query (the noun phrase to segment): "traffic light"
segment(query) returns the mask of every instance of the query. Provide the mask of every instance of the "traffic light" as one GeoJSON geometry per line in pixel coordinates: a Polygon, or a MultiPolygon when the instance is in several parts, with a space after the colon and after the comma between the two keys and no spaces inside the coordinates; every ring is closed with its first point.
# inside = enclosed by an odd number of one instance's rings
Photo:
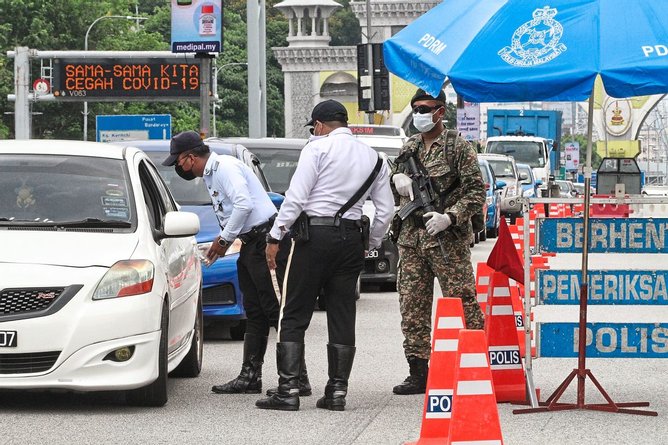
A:
{"type": "Polygon", "coordinates": [[[358,107],[360,111],[370,112],[380,110],[390,110],[389,73],[384,63],[382,48],[382,43],[372,43],[373,65],[373,76],[370,77],[368,71],[368,44],[357,44],[358,97],[358,107]],[[371,82],[373,80],[373,110],[370,109],[370,95],[369,93],[371,82]]]}

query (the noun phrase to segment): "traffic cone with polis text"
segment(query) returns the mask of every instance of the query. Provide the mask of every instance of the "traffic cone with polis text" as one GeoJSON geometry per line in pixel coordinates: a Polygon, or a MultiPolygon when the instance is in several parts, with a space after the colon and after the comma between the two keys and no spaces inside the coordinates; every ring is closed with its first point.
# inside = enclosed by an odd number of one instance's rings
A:
{"type": "Polygon", "coordinates": [[[426,387],[420,437],[416,442],[409,442],[405,444],[416,444],[420,445],[446,443],[448,435],[451,415],[454,379],[455,363],[458,345],[459,331],[465,327],[464,314],[461,299],[457,298],[439,298],[437,302],[435,319],[432,340],[432,348],[426,387]]]}
{"type": "Polygon", "coordinates": [[[455,384],[448,442],[451,445],[475,444],[494,445],[503,445],[503,439],[501,430],[495,393],[487,352],[487,346],[484,331],[462,329],[459,334],[458,348],[455,364],[455,384]]]}
{"type": "Polygon", "coordinates": [[[521,359],[517,330],[517,324],[512,301],[510,287],[507,276],[499,272],[495,272],[490,280],[488,303],[485,315],[485,333],[489,349],[489,359],[496,395],[498,402],[520,402],[526,400],[526,384],[523,365],[521,359]]]}

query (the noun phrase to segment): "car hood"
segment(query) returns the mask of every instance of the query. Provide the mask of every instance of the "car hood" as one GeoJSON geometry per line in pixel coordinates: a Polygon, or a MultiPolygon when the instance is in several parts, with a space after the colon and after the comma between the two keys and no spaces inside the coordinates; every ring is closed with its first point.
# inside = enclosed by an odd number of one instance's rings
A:
{"type": "Polygon", "coordinates": [[[3,230],[0,234],[0,263],[56,265],[72,267],[84,267],[95,266],[110,267],[119,260],[130,259],[136,248],[138,241],[136,233],[104,233],[96,232],[86,233],[70,231],[39,231],[27,230],[23,231],[3,230]]]}

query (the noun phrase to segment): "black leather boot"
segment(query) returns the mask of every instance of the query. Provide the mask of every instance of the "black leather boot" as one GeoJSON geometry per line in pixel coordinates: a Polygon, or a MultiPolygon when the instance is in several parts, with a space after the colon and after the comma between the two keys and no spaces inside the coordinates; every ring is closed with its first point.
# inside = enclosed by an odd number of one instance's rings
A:
{"type": "MultiPolygon", "coordinates": [[[[305,358],[303,358],[302,361],[299,379],[299,393],[300,397],[308,396],[312,396],[312,389],[309,381],[306,367],[305,358]]],[[[278,389],[277,387],[272,387],[267,390],[266,393],[267,396],[271,396],[276,393],[277,393],[278,389]]]]}
{"type": "Polygon", "coordinates": [[[278,391],[269,397],[256,401],[256,407],[263,409],[293,411],[299,410],[299,380],[301,364],[303,360],[304,352],[304,344],[295,342],[280,342],[276,344],[277,365],[279,377],[278,391]]]}
{"type": "Polygon", "coordinates": [[[316,407],[335,411],[343,411],[346,403],[345,398],[347,394],[348,386],[348,381],[352,367],[356,348],[353,346],[334,344],[327,344],[328,360],[328,373],[329,379],[325,388],[325,395],[317,401],[316,407]]]}
{"type": "Polygon", "coordinates": [[[262,367],[267,346],[267,337],[246,333],[244,337],[244,344],[242,368],[238,377],[224,384],[211,387],[213,392],[221,394],[244,394],[261,393],[262,387],[262,367]]]}
{"type": "Polygon", "coordinates": [[[427,380],[428,368],[428,360],[415,357],[408,357],[407,360],[409,364],[410,374],[401,384],[394,387],[393,392],[400,395],[421,394],[425,393],[427,380]]]}

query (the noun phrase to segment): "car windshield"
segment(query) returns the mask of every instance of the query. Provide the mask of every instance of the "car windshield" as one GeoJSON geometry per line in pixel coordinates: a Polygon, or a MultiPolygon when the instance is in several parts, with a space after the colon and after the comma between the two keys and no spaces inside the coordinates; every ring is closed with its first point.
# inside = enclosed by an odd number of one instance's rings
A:
{"type": "Polygon", "coordinates": [[[529,180],[530,180],[532,175],[531,176],[532,171],[530,167],[526,166],[519,166],[518,164],[517,169],[518,167],[518,172],[525,172],[527,175],[529,180]]]}
{"type": "Polygon", "coordinates": [[[541,149],[541,145],[539,142],[525,141],[489,141],[485,151],[487,153],[501,154],[513,157],[517,163],[527,164],[533,168],[544,167],[546,162],[544,155],[541,149]]]}
{"type": "Polygon", "coordinates": [[[85,226],[131,227],[135,219],[134,202],[131,191],[132,189],[125,164],[123,160],[80,156],[33,154],[27,155],[5,154],[0,156],[0,225],[27,224],[59,224],[85,226]]]}
{"type": "Polygon", "coordinates": [[[567,182],[557,181],[558,184],[561,191],[564,192],[569,192],[570,190],[569,183],[567,182]]]}
{"type": "Polygon", "coordinates": [[[515,171],[514,171],[512,162],[505,160],[487,160],[494,173],[497,178],[499,177],[514,178],[516,177],[515,171]]]}
{"type": "Polygon", "coordinates": [[[251,150],[259,159],[261,164],[260,166],[272,190],[277,193],[284,195],[290,185],[290,180],[296,169],[301,150],[297,149],[260,147],[255,147],[251,150]]]}
{"type": "Polygon", "coordinates": [[[176,174],[174,166],[164,166],[160,163],[166,158],[167,154],[163,152],[147,152],[147,154],[155,164],[160,174],[167,184],[175,200],[181,205],[210,205],[211,201],[205,183],[201,177],[197,177],[191,181],[187,181],[181,178],[176,174]]]}

